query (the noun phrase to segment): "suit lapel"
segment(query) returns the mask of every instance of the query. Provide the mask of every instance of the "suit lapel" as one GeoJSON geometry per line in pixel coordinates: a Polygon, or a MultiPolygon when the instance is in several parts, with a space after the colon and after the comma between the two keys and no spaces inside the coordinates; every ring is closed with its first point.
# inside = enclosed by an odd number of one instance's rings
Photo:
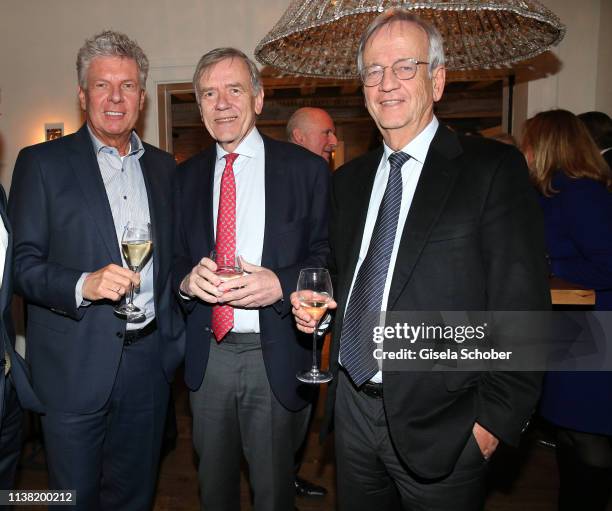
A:
{"type": "Polygon", "coordinates": [[[76,179],[80,186],[89,212],[93,219],[93,223],[105,245],[112,262],[122,265],[112,214],[94,150],[86,125],[84,125],[75,135],[70,160],[76,179]]]}
{"type": "MultiPolygon", "coordinates": [[[[340,294],[338,302],[343,305],[342,309],[339,313],[340,317],[343,317],[345,308],[348,301],[348,294],[359,256],[368,209],[373,186],[378,167],[383,153],[382,146],[380,149],[372,152],[366,156],[360,170],[362,175],[354,176],[352,182],[354,185],[350,192],[352,198],[350,214],[345,215],[344,219],[354,219],[354,228],[351,234],[350,247],[348,251],[349,259],[346,263],[342,262],[337,263],[346,265],[348,279],[343,279],[345,287],[339,290],[340,294]]],[[[340,226],[344,229],[347,226],[340,226]]],[[[338,211],[333,214],[338,215],[338,211]]]]}
{"type": "Polygon", "coordinates": [[[186,180],[187,185],[183,191],[184,205],[180,205],[180,210],[184,212],[180,223],[187,227],[187,231],[196,234],[188,236],[187,243],[191,256],[197,261],[208,255],[214,247],[214,233],[213,196],[216,150],[216,146],[215,145],[201,153],[193,163],[194,168],[190,165],[186,168],[179,166],[177,172],[189,172],[195,174],[186,180]]]}
{"type": "Polygon", "coordinates": [[[266,136],[261,135],[264,143],[265,179],[265,215],[264,238],[262,256],[262,266],[266,267],[269,266],[273,251],[278,248],[270,246],[270,233],[278,230],[278,224],[282,220],[276,212],[278,209],[278,201],[281,201],[286,195],[286,188],[284,177],[283,166],[279,163],[280,159],[275,154],[274,147],[270,140],[266,136]]]}
{"type": "Polygon", "coordinates": [[[454,159],[462,150],[457,137],[445,127],[440,126],[433,139],[428,152],[402,234],[387,304],[387,310],[392,310],[394,305],[408,281],[435,224],[444,207],[459,172],[459,167],[454,159]]]}
{"type": "Polygon", "coordinates": [[[214,180],[216,160],[216,145],[213,145],[212,149],[207,152],[204,157],[201,170],[198,174],[198,185],[194,191],[197,195],[195,199],[197,221],[203,223],[203,236],[196,236],[198,242],[203,245],[196,252],[203,257],[209,255],[210,250],[214,249],[215,243],[214,218],[214,180]]]}

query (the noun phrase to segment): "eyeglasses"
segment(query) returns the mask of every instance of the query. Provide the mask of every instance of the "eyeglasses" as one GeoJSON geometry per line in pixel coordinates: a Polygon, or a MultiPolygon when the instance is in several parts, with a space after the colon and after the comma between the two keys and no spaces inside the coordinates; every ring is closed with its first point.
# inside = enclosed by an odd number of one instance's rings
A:
{"type": "Polygon", "coordinates": [[[429,64],[429,62],[422,61],[412,58],[406,58],[404,59],[400,59],[390,66],[371,65],[361,70],[360,75],[364,86],[369,87],[375,86],[380,84],[383,78],[384,74],[386,68],[390,67],[396,77],[401,80],[411,80],[416,74],[419,64],[429,64]]]}

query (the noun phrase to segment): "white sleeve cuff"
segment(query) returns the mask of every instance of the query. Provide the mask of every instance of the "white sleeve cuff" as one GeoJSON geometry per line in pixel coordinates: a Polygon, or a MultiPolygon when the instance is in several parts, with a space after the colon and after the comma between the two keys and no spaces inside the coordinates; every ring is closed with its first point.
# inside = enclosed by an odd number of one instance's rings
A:
{"type": "Polygon", "coordinates": [[[80,307],[85,307],[90,306],[92,302],[83,298],[82,291],[84,282],[86,278],[89,274],[89,272],[84,272],[78,280],[75,286],[75,300],[77,308],[80,307]]]}

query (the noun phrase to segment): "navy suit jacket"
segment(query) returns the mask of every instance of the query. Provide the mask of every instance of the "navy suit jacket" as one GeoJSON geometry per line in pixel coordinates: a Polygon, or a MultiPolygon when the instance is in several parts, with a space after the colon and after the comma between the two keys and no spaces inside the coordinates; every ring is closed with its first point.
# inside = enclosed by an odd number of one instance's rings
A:
{"type": "MultiPolygon", "coordinates": [[[[401,237],[387,304],[387,311],[422,311],[547,310],[550,306],[542,218],[534,191],[529,183],[527,166],[521,154],[514,147],[478,137],[461,137],[440,125],[430,146],[401,237]]],[[[383,378],[385,409],[391,436],[399,456],[410,470],[421,477],[433,479],[445,476],[452,471],[476,421],[506,443],[517,444],[522,430],[535,407],[541,384],[541,375],[515,372],[471,372],[463,371],[431,372],[385,371],[383,378]]],[[[335,275],[337,309],[330,357],[333,372],[337,372],[342,321],[359,253],[374,178],[383,153],[382,147],[342,166],[333,176],[330,233],[331,257],[330,267],[335,275]]],[[[332,415],[337,380],[333,380],[328,393],[328,421],[332,415]]]]}
{"type": "MultiPolygon", "coordinates": [[[[330,173],[323,159],[296,145],[277,141],[262,135],[265,151],[265,205],[263,197],[261,207],[265,209],[265,223],[262,265],[275,272],[282,286],[283,300],[259,310],[260,327],[263,356],[270,385],[277,399],[289,410],[299,410],[305,406],[310,393],[296,378],[296,373],[310,367],[312,359],[311,337],[298,334],[291,313],[289,294],[295,290],[300,269],[308,267],[324,267],[328,253],[328,190],[330,173]]],[[[215,145],[178,166],[177,217],[175,271],[177,292],[181,280],[204,256],[208,256],[214,246],[213,209],[213,183],[216,153],[215,145]]],[[[186,384],[194,391],[201,386],[208,359],[211,330],[211,306],[197,300],[183,302],[187,313],[187,332],[185,370],[186,384]]]]}
{"type": "MultiPolygon", "coordinates": [[[[47,408],[74,413],[88,413],[100,409],[109,397],[120,361],[126,322],[112,312],[117,303],[105,300],[93,302],[90,306],[77,308],[75,301],[75,285],[82,273],[95,271],[111,263],[123,265],[111,211],[90,136],[85,124],[77,133],[52,141],[23,149],[17,158],[9,203],[9,212],[14,232],[14,271],[16,291],[28,302],[27,353],[32,369],[34,388],[47,408]]],[[[179,308],[171,291],[171,269],[173,230],[173,214],[172,193],[175,165],[172,156],[145,143],[145,150],[140,162],[147,190],[153,235],[154,287],[160,362],[169,382],[183,355],[183,324],[179,308]]]]}
{"type": "MultiPolygon", "coordinates": [[[[6,196],[4,190],[0,185],[0,218],[8,232],[8,245],[5,260],[2,284],[0,288],[0,358],[4,359],[4,352],[8,353],[11,363],[11,371],[9,376],[12,378],[20,403],[22,407],[40,413],[45,410],[33,390],[29,381],[29,369],[24,359],[14,350],[15,336],[11,312],[11,300],[13,291],[12,280],[12,263],[13,239],[10,225],[6,211],[6,196]]],[[[0,395],[0,427],[1,427],[4,408],[4,391],[0,395]]],[[[0,380],[4,382],[4,365],[0,366],[0,380]]],[[[3,383],[0,388],[4,388],[3,383]]]]}

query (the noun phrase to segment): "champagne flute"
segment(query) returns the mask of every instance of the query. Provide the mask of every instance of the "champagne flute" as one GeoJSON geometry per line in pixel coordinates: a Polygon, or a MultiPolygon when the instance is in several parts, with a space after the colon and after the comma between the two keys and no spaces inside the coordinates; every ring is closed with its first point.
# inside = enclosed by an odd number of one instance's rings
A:
{"type": "Polygon", "coordinates": [[[333,293],[330,275],[327,269],[321,268],[307,268],[300,271],[297,287],[298,298],[300,302],[301,307],[312,316],[316,323],[313,333],[313,348],[312,352],[313,360],[312,366],[310,370],[299,372],[296,376],[299,381],[311,384],[319,384],[329,382],[334,377],[329,371],[321,371],[318,366],[317,355],[317,336],[325,331],[319,329],[320,322],[327,310],[328,303],[332,298],[333,293]]]}
{"type": "MultiPolygon", "coordinates": [[[[153,246],[150,223],[144,223],[128,222],[123,233],[121,245],[123,257],[131,271],[140,272],[147,263],[152,253],[153,246]]],[[[143,321],[146,317],[146,310],[138,308],[133,302],[134,287],[130,284],[128,292],[126,303],[116,308],[115,313],[120,316],[126,318],[128,322],[136,322],[143,321]]]]}

